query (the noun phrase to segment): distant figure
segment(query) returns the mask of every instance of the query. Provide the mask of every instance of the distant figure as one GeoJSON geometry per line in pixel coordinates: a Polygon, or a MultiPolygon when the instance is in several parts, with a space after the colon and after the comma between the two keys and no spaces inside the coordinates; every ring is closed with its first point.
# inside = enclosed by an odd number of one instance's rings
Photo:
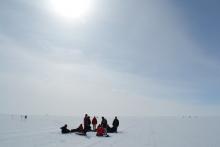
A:
{"type": "Polygon", "coordinates": [[[25,115],[24,118],[27,119],[27,115],[25,115]]]}
{"type": "Polygon", "coordinates": [[[64,134],[70,133],[70,131],[71,130],[67,129],[67,124],[64,125],[64,126],[59,129],[61,129],[61,133],[64,134]]]}
{"type": "Polygon", "coordinates": [[[81,123],[78,128],[70,130],[70,132],[76,132],[83,133],[84,132],[83,125],[81,123]]]}
{"type": "Polygon", "coordinates": [[[94,116],[92,120],[93,130],[94,132],[96,130],[97,120],[95,116],[94,116]]]}
{"type": "Polygon", "coordinates": [[[117,133],[117,129],[119,125],[119,121],[116,115],[115,118],[112,124],[113,126],[112,131],[117,133]]]}

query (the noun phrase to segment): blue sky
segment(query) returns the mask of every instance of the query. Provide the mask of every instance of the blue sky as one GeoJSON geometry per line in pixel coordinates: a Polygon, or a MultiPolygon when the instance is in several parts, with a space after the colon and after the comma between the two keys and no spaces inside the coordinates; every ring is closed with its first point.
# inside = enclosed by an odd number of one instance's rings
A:
{"type": "Polygon", "coordinates": [[[220,34],[219,30],[220,23],[218,6],[219,2],[215,1],[180,1],[170,0],[166,1],[142,0],[113,0],[109,1],[93,0],[91,10],[86,17],[80,20],[66,20],[52,12],[49,1],[10,0],[1,2],[0,9],[0,93],[0,113],[64,114],[83,114],[88,111],[95,114],[118,115],[183,115],[187,114],[204,115],[219,115],[219,88],[220,80],[219,53],[218,49],[220,45],[218,41],[220,34]],[[97,102],[101,104],[97,107],[97,102]]]}
{"type": "Polygon", "coordinates": [[[218,59],[219,53],[218,48],[220,44],[219,43],[218,39],[220,36],[220,28],[219,30],[220,23],[219,6],[220,2],[215,0],[209,1],[203,0],[199,2],[195,0],[191,1],[189,0],[185,0],[187,1],[174,1],[176,7],[181,11],[182,11],[183,15],[187,20],[187,25],[188,25],[192,35],[194,35],[195,40],[203,47],[205,53],[209,54],[211,56],[216,56],[218,59]]]}

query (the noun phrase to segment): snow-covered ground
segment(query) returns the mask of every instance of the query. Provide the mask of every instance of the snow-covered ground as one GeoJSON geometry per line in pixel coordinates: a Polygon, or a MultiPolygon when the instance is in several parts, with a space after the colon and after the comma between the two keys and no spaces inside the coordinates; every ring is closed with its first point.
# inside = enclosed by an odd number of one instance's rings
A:
{"type": "MultiPolygon", "coordinates": [[[[60,133],[59,127],[66,123],[67,123],[69,128],[76,128],[82,121],[83,117],[66,117],[44,116],[29,116],[27,120],[21,119],[20,116],[6,115],[0,115],[0,147],[94,147],[92,146],[101,147],[175,147],[220,147],[220,118],[218,117],[169,117],[147,117],[143,118],[135,117],[119,117],[120,122],[119,133],[115,134],[110,134],[111,137],[105,138],[95,136],[95,133],[90,132],[87,137],[74,134],[68,134],[64,135],[60,133]]],[[[113,119],[107,117],[109,123],[111,123],[113,119]]]]}

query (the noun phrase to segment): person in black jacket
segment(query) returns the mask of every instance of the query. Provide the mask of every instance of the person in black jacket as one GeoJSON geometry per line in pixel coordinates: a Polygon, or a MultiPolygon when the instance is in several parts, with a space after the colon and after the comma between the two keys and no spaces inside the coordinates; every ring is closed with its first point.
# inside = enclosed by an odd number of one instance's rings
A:
{"type": "Polygon", "coordinates": [[[101,126],[102,124],[103,128],[107,128],[108,122],[107,124],[107,120],[103,117],[102,116],[101,126]]]}
{"type": "Polygon", "coordinates": [[[91,131],[91,120],[89,115],[87,119],[88,119],[88,130],[91,131]]]}
{"type": "Polygon", "coordinates": [[[112,125],[113,125],[113,126],[112,130],[117,133],[117,129],[119,125],[119,121],[116,115],[115,118],[112,125]]]}
{"type": "Polygon", "coordinates": [[[64,125],[64,126],[59,129],[61,129],[61,133],[64,134],[70,133],[70,131],[71,130],[67,129],[67,124],[64,125]]]}
{"type": "Polygon", "coordinates": [[[104,129],[106,135],[107,133],[108,129],[107,131],[108,124],[107,121],[103,116],[102,118],[101,125],[104,129]]]}
{"type": "Polygon", "coordinates": [[[84,132],[83,125],[81,123],[78,128],[74,129],[73,129],[69,132],[76,132],[83,133],[84,132]]]}
{"type": "Polygon", "coordinates": [[[85,113],[84,122],[84,134],[85,134],[89,131],[91,131],[91,127],[90,124],[91,126],[91,121],[89,116],[86,114],[85,113]]]}

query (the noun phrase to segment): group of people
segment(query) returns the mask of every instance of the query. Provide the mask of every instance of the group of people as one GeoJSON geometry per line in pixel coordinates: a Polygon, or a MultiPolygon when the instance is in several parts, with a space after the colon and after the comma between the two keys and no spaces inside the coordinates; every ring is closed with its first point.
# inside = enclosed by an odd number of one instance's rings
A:
{"type": "Polygon", "coordinates": [[[91,131],[96,132],[96,136],[108,136],[107,133],[117,133],[117,129],[119,125],[119,121],[116,115],[113,121],[112,126],[112,127],[109,126],[106,118],[102,117],[101,123],[99,125],[97,119],[94,115],[92,122],[89,115],[87,114],[86,113],[83,122],[83,126],[81,123],[78,128],[69,130],[67,127],[67,124],[60,128],[61,129],[61,133],[63,133],[63,134],[76,132],[82,134],[82,135],[86,135],[87,132],[91,131]],[[91,129],[91,125],[92,123],[92,127],[91,129]]]}

